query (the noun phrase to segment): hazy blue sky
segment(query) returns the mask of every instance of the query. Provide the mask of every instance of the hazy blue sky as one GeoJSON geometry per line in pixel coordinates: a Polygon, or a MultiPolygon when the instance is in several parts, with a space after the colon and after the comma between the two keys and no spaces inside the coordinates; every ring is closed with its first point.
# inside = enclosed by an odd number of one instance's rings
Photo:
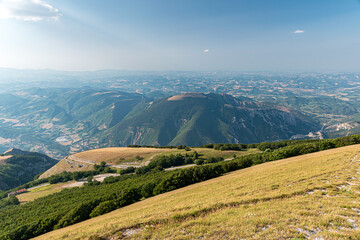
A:
{"type": "Polygon", "coordinates": [[[0,67],[73,70],[117,69],[140,70],[235,70],[242,71],[261,70],[284,71],[360,71],[360,2],[355,0],[132,0],[0,0],[0,67]]]}

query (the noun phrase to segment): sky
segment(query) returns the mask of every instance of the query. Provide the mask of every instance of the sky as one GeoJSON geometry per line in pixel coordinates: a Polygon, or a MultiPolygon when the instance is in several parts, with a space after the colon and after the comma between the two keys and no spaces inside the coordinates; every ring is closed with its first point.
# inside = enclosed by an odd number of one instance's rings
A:
{"type": "Polygon", "coordinates": [[[210,71],[279,71],[360,72],[360,0],[354,0],[75,0],[0,0],[0,67],[28,69],[83,70],[116,69],[123,70],[152,70],[156,71],[179,70],[210,71]]]}

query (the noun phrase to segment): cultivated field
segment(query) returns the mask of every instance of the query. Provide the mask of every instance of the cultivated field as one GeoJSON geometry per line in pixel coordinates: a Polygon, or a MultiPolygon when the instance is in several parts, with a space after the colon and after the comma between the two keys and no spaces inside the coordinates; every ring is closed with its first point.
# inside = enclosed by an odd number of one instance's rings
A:
{"type": "Polygon", "coordinates": [[[58,183],[56,184],[50,184],[38,187],[39,188],[36,188],[28,190],[28,192],[21,194],[17,195],[17,197],[19,200],[21,204],[22,204],[26,203],[30,201],[34,201],[35,199],[49,195],[60,191],[65,188],[67,188],[65,186],[70,183],[58,183]]]}
{"type": "Polygon", "coordinates": [[[301,238],[322,239],[360,239],[360,201],[359,197],[360,185],[360,145],[349,146],[263,164],[231,173],[224,176],[153,197],[101,216],[41,236],[35,239],[179,239],[297,239],[301,238]]]}
{"type": "Polygon", "coordinates": [[[151,148],[138,148],[119,147],[115,148],[108,148],[96,149],[82,152],[71,155],[65,158],[53,167],[40,176],[40,178],[45,178],[55,174],[58,174],[64,171],[72,172],[92,170],[94,164],[99,164],[103,161],[115,168],[125,168],[131,166],[139,167],[147,164],[157,156],[175,154],[193,154],[196,150],[202,158],[221,156],[225,158],[232,158],[235,153],[238,157],[239,156],[261,152],[257,149],[249,149],[242,151],[222,151],[205,148],[191,148],[191,151],[186,151],[183,149],[151,148]]]}

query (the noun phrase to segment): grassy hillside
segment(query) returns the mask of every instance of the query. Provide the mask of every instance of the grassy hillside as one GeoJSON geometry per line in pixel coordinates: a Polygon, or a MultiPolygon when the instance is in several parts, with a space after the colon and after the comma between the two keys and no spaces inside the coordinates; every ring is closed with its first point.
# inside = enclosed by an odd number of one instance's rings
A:
{"type": "MultiPolygon", "coordinates": [[[[267,150],[261,153],[242,156],[230,161],[218,161],[214,163],[170,171],[163,171],[163,169],[192,159],[182,155],[163,156],[154,160],[147,166],[136,169],[135,174],[130,174],[107,178],[102,182],[91,182],[80,188],[69,188],[60,192],[39,198],[31,202],[19,206],[16,197],[0,200],[0,239],[27,239],[41,235],[56,229],[63,228],[113,211],[144,199],[224,175],[234,171],[263,163],[314,152],[356,144],[360,144],[360,135],[355,135],[336,139],[324,140],[290,141],[258,144],[258,148],[267,150]]],[[[100,165],[97,171],[68,173],[53,176],[48,179],[50,183],[54,183],[65,180],[78,179],[81,175],[88,174],[96,175],[103,171],[107,173],[104,163],[100,165]]],[[[238,149],[240,145],[215,145],[205,147],[219,148],[230,148],[238,149]]]]}
{"type": "Polygon", "coordinates": [[[192,148],[189,152],[184,149],[171,148],[173,149],[165,148],[141,148],[119,147],[117,148],[104,148],[91,150],[78,153],[69,156],[59,162],[53,167],[41,175],[40,178],[45,178],[55,174],[58,174],[64,171],[70,172],[94,170],[93,169],[94,164],[100,164],[103,160],[108,165],[119,168],[125,168],[129,166],[142,166],[147,164],[158,156],[176,154],[192,154],[196,151],[200,156],[201,158],[206,159],[210,157],[216,157],[221,156],[225,158],[233,158],[233,155],[240,156],[262,152],[257,149],[247,149],[240,151],[221,151],[213,149],[203,148],[192,148]]]}
{"type": "Polygon", "coordinates": [[[360,145],[354,145],[262,164],[228,174],[224,176],[203,182],[153,197],[109,213],[41,236],[35,239],[116,239],[120,238],[149,239],[255,239],[306,238],[331,239],[356,239],[360,238],[358,227],[360,221],[359,192],[360,188],[358,184],[360,163],[360,145]]]}

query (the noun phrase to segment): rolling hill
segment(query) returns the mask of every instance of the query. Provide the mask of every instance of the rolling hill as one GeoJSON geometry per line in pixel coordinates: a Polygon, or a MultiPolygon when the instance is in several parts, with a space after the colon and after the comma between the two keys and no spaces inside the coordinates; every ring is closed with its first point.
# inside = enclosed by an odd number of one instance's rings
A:
{"type": "Polygon", "coordinates": [[[267,163],[236,171],[221,177],[216,178],[153,197],[89,220],[39,236],[35,239],[265,239],[301,239],[305,238],[318,239],[358,239],[360,235],[358,228],[360,220],[359,197],[360,144],[295,157],[267,163]]]}
{"type": "Polygon", "coordinates": [[[152,160],[159,156],[167,156],[173,154],[180,154],[184,155],[187,154],[192,155],[195,151],[204,159],[220,156],[226,159],[233,158],[233,155],[242,156],[262,152],[256,148],[250,149],[246,149],[242,151],[223,151],[206,148],[192,148],[188,152],[184,149],[170,148],[148,148],[144,147],[140,148],[124,147],[105,148],[90,150],[70,155],[61,160],[54,166],[39,176],[40,179],[49,177],[52,175],[59,174],[64,171],[71,172],[93,170],[94,163],[99,165],[103,160],[109,166],[113,168],[126,168],[131,166],[136,167],[147,165],[152,160]]]}
{"type": "Polygon", "coordinates": [[[0,156],[0,190],[6,190],[11,189],[33,180],[34,176],[38,174],[47,170],[56,164],[58,161],[40,153],[23,151],[19,149],[10,149],[0,156]]]}

